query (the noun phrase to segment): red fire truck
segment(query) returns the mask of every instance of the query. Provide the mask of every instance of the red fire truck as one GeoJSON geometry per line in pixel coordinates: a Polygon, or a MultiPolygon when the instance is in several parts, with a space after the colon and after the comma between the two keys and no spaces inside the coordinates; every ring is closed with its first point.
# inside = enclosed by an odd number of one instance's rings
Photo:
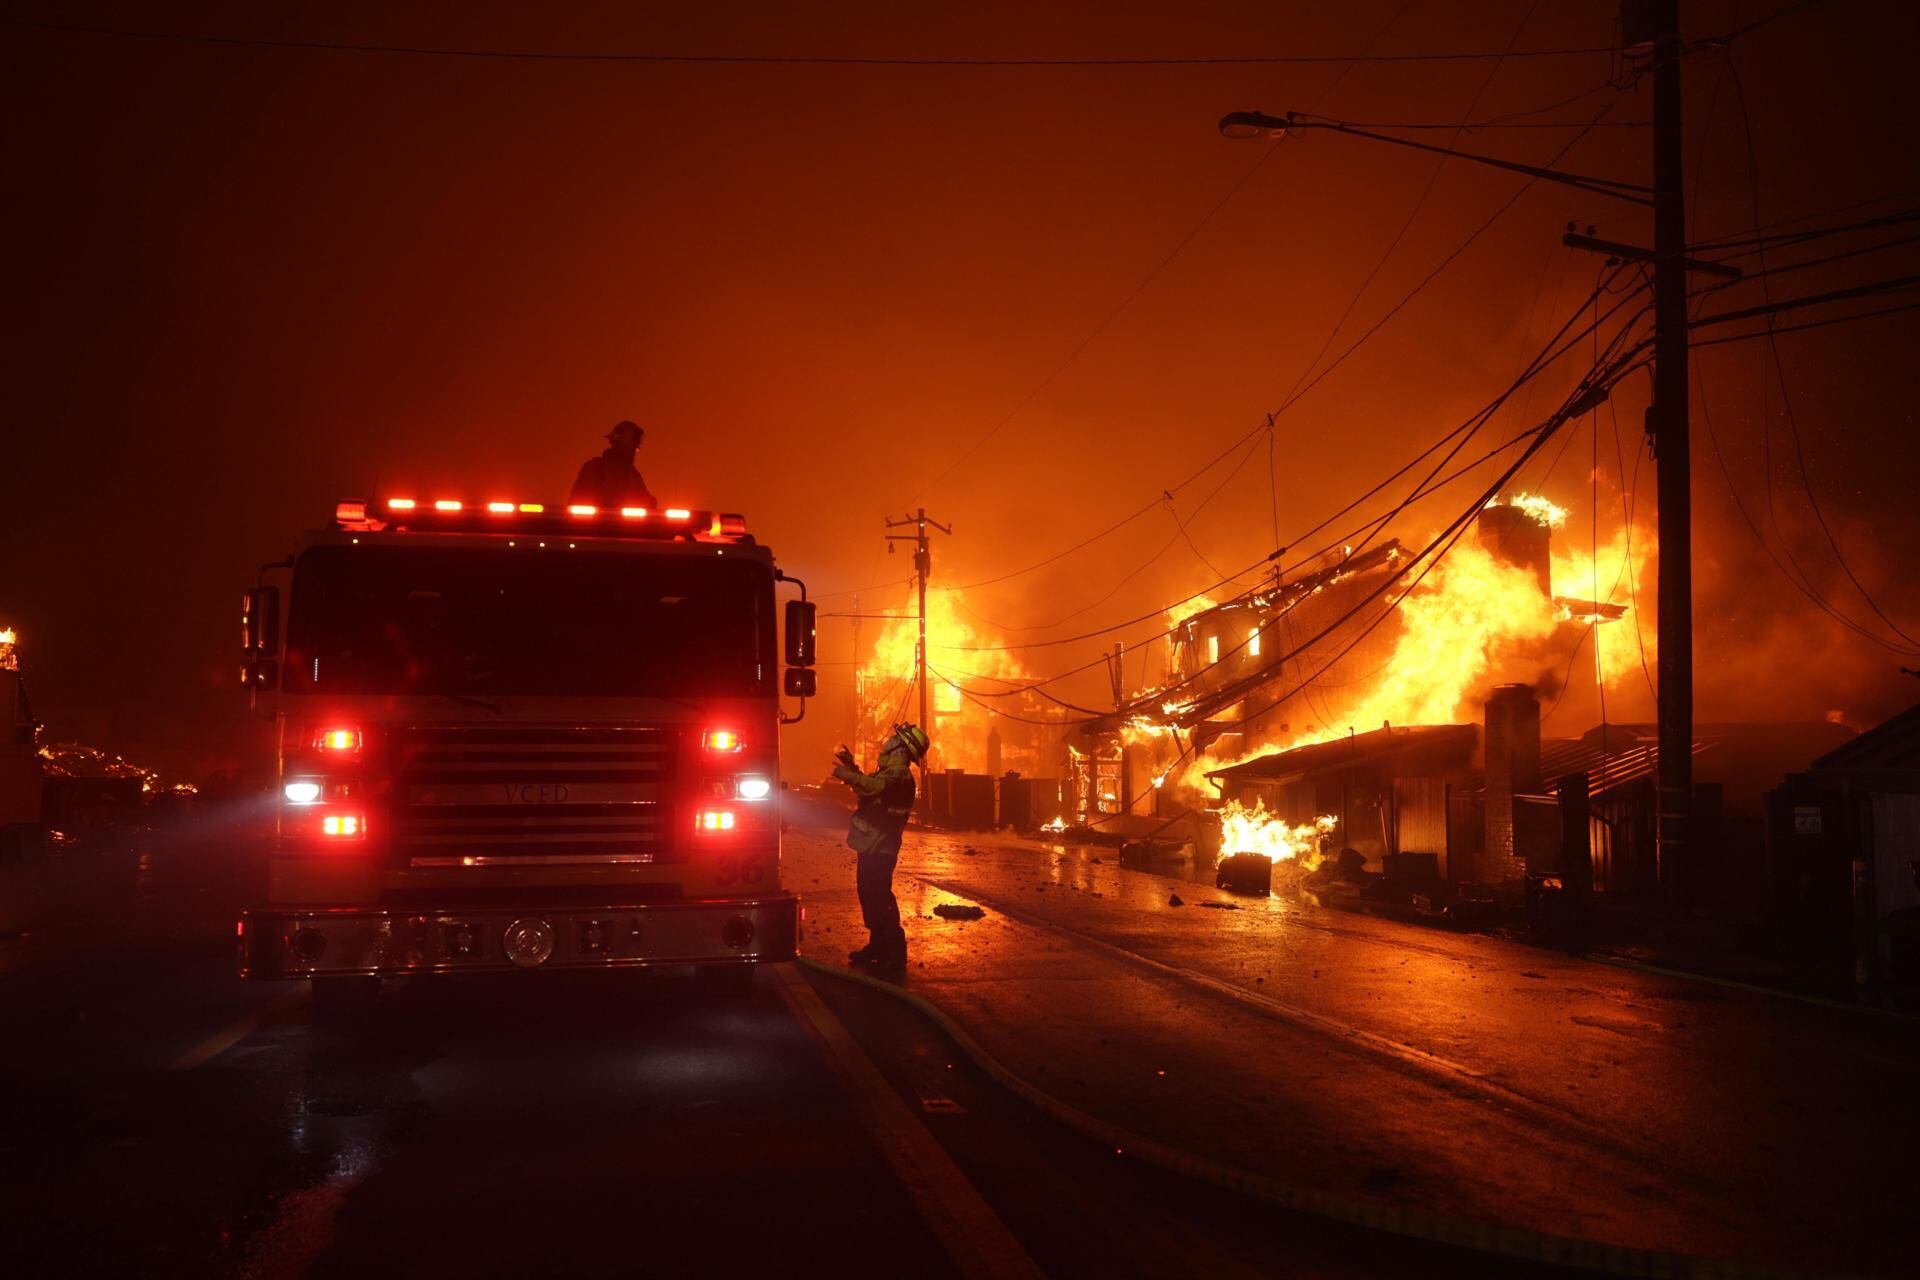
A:
{"type": "Polygon", "coordinates": [[[245,595],[243,682],[278,722],[278,825],[265,902],[239,919],[239,970],[249,979],[312,978],[317,992],[338,998],[397,974],[696,964],[727,980],[745,980],[755,963],[792,958],[801,932],[797,898],[779,886],[778,725],[800,717],[813,690],[814,606],[734,514],[385,495],[337,505],[334,527],[307,537],[296,555],[261,572],[291,571],[288,587],[258,585],[245,595]],[[799,589],[785,607],[784,675],[776,651],[775,592],[786,582],[799,589]],[[796,714],[782,711],[781,693],[801,700],[796,714]]]}

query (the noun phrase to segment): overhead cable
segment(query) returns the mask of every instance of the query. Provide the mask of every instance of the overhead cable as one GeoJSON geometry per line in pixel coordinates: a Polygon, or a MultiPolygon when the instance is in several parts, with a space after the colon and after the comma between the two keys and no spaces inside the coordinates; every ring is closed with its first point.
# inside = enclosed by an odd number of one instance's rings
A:
{"type": "MultiPolygon", "coordinates": [[[[1262,151],[1231,186],[1172,248],[1066,356],[993,426],[948,460],[947,465],[912,496],[914,502],[936,487],[1044,393],[1170,265],[1271,158],[1278,146],[1277,140],[1262,151]]],[[[1412,0],[1405,0],[1372,35],[1361,51],[1364,56],[1410,7],[1412,0]]],[[[1326,98],[1350,73],[1356,60],[1349,59],[1346,66],[1314,97],[1314,106],[1326,98]]]]}
{"type": "Polygon", "coordinates": [[[718,52],[687,53],[509,49],[334,41],[210,34],[0,18],[0,25],[66,34],[175,43],[340,53],[380,54],[453,59],[533,62],[959,68],[1194,67],[1491,61],[1502,57],[1552,59],[1618,53],[1614,46],[1596,45],[1533,49],[1504,52],[1473,50],[1373,54],[1280,54],[1173,56],[996,57],[757,54],[718,52]]]}

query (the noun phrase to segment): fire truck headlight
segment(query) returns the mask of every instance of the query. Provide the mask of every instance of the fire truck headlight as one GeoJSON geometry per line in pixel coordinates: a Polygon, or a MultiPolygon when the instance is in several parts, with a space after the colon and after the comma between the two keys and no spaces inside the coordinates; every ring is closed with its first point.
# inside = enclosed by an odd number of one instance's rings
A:
{"type": "Polygon", "coordinates": [[[292,804],[303,805],[314,803],[320,797],[321,787],[319,783],[312,781],[295,781],[284,784],[283,791],[285,799],[292,804]]]}
{"type": "Polygon", "coordinates": [[[739,798],[749,800],[757,800],[764,799],[770,794],[772,787],[771,781],[764,777],[741,777],[736,780],[736,792],[739,798]]]}

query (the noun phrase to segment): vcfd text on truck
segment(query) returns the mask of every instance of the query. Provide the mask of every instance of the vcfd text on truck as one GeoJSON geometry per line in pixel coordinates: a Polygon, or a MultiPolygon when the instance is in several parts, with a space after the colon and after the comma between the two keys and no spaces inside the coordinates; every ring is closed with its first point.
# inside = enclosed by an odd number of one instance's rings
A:
{"type": "Polygon", "coordinates": [[[308,536],[296,556],[261,572],[291,571],[288,586],[259,585],[245,596],[243,681],[274,714],[278,732],[278,827],[265,902],[240,917],[240,973],[256,979],[313,978],[317,991],[339,994],[384,975],[696,964],[743,981],[755,963],[792,958],[799,942],[800,909],[779,880],[778,745],[782,693],[803,700],[813,693],[814,607],[801,598],[786,602],[784,680],[776,652],[775,589],[788,579],[736,514],[384,497],[338,504],[334,528],[308,536]]]}

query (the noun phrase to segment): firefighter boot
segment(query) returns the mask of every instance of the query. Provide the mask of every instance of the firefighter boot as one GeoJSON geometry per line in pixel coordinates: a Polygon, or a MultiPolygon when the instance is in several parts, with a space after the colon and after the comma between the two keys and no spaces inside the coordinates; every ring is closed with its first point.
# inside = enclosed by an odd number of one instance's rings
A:
{"type": "Polygon", "coordinates": [[[858,968],[873,968],[879,964],[882,951],[875,943],[870,941],[867,945],[850,953],[848,958],[850,966],[858,968]]]}
{"type": "Polygon", "coordinates": [[[876,949],[874,960],[869,963],[875,972],[887,976],[901,976],[906,972],[907,964],[906,944],[904,938],[890,948],[876,949]]]}

